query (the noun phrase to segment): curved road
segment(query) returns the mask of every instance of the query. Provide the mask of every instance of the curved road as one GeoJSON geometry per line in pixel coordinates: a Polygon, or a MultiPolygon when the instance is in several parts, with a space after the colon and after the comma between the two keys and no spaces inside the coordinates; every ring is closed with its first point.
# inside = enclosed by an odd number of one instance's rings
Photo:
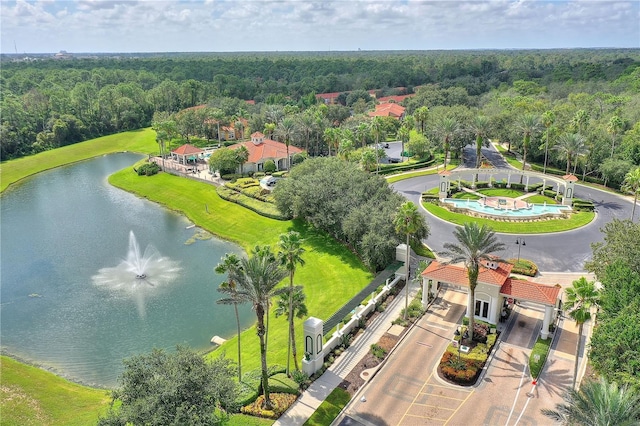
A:
{"type": "MultiPolygon", "coordinates": [[[[564,272],[580,272],[584,270],[584,263],[592,257],[591,243],[603,240],[604,234],[600,231],[605,224],[615,219],[630,219],[633,203],[621,196],[597,189],[576,184],[575,193],[576,198],[593,200],[596,207],[596,219],[586,226],[575,230],[549,234],[523,235],[526,245],[521,248],[520,256],[536,263],[541,271],[564,272]]],[[[439,175],[430,175],[397,182],[391,185],[397,192],[419,206],[421,193],[438,185],[439,175]]],[[[422,209],[423,214],[427,217],[431,232],[425,243],[435,252],[442,252],[444,243],[454,241],[452,233],[456,226],[434,216],[422,209]]],[[[506,245],[506,250],[500,255],[507,258],[517,257],[519,247],[515,244],[516,236],[509,234],[497,233],[498,238],[506,245]]],[[[481,151],[497,168],[506,168],[510,167],[498,151],[492,146],[481,151]]],[[[475,148],[468,146],[464,152],[466,167],[473,167],[475,163],[475,148]]],[[[530,185],[542,181],[537,178],[530,178],[530,185]]],[[[497,179],[507,178],[505,176],[496,175],[497,179]]]]}

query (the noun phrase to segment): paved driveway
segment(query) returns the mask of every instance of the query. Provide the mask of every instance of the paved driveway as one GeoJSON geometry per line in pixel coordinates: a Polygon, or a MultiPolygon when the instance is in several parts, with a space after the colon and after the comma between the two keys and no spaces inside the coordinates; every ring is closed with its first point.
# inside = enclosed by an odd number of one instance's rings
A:
{"type": "MultiPolygon", "coordinates": [[[[521,256],[535,262],[542,271],[567,272],[580,271],[584,270],[584,263],[592,257],[591,243],[603,240],[603,234],[599,231],[604,225],[615,218],[622,219],[629,219],[631,215],[632,202],[615,194],[576,184],[575,194],[577,198],[593,200],[597,211],[596,219],[588,225],[576,230],[551,234],[525,236],[526,245],[521,248],[521,256]]],[[[438,174],[408,179],[394,183],[392,187],[399,193],[415,203],[419,204],[421,193],[438,185],[438,174]]],[[[442,251],[444,243],[453,240],[452,232],[455,226],[430,214],[423,209],[431,228],[431,234],[425,242],[431,248],[437,252],[442,251]]],[[[500,254],[504,257],[517,257],[518,247],[515,243],[516,235],[498,233],[498,237],[507,247],[506,251],[500,254]]],[[[489,158],[502,157],[493,148],[483,148],[483,154],[489,158]]],[[[472,148],[466,147],[467,157],[471,156],[472,148]]],[[[538,179],[531,179],[530,183],[536,183],[538,179]]]]}
{"type": "Polygon", "coordinates": [[[367,426],[478,425],[530,426],[551,424],[549,420],[540,413],[541,408],[553,408],[561,399],[562,393],[571,386],[576,335],[572,323],[562,323],[552,346],[548,362],[536,385],[532,384],[528,366],[529,357],[541,324],[542,310],[533,305],[519,305],[506,324],[500,324],[501,331],[500,342],[489,361],[487,370],[474,387],[453,386],[439,378],[436,367],[465,310],[466,294],[449,288],[433,307],[411,331],[375,377],[361,389],[346,408],[343,416],[334,423],[343,426],[367,426]]]}

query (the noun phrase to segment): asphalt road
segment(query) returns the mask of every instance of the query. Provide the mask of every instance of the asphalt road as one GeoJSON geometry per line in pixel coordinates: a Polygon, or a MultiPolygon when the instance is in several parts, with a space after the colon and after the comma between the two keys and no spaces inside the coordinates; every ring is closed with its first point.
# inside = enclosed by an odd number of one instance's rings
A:
{"type": "MultiPolygon", "coordinates": [[[[596,218],[588,225],[576,230],[550,234],[524,235],[526,245],[521,250],[520,256],[536,263],[541,271],[568,272],[584,271],[584,263],[592,257],[591,244],[603,240],[604,235],[600,230],[613,219],[629,219],[632,211],[632,202],[618,195],[577,184],[575,191],[576,198],[593,200],[596,207],[596,218]]],[[[438,185],[439,175],[417,177],[397,182],[391,185],[396,191],[418,205],[421,193],[438,185]]],[[[422,208],[422,213],[426,216],[432,232],[425,242],[431,249],[437,252],[443,251],[443,244],[454,240],[452,233],[456,226],[433,216],[422,208]]],[[[508,248],[500,255],[507,258],[517,257],[518,247],[515,243],[516,235],[499,233],[498,237],[508,248]]],[[[509,167],[500,154],[493,148],[482,148],[482,153],[498,168],[505,168],[509,167]]],[[[465,165],[475,166],[475,147],[468,146],[465,150],[465,165]]],[[[541,181],[541,179],[531,178],[530,185],[541,181]]],[[[504,176],[496,175],[497,179],[507,178],[506,172],[504,176]]]]}

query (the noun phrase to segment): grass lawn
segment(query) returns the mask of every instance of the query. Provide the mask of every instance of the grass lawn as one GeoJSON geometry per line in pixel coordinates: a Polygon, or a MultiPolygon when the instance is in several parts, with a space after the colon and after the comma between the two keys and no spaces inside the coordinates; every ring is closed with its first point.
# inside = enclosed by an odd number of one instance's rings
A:
{"type": "MultiPolygon", "coordinates": [[[[416,177],[436,174],[443,170],[440,166],[436,169],[421,170],[409,172],[393,175],[386,177],[388,183],[391,184],[395,182],[416,177]]],[[[447,164],[447,170],[452,170],[457,167],[457,163],[452,162],[449,164],[447,164]]]]}
{"type": "Polygon", "coordinates": [[[506,148],[502,147],[499,143],[494,145],[497,149],[503,156],[508,163],[519,170],[522,170],[522,162],[516,159],[514,154],[510,153],[508,153],[506,148]]]}
{"type": "Polygon", "coordinates": [[[459,213],[454,213],[445,208],[429,202],[423,202],[422,205],[432,214],[446,221],[459,225],[472,221],[480,225],[485,224],[492,227],[494,231],[503,233],[524,234],[533,234],[557,232],[565,231],[575,229],[588,224],[594,219],[596,213],[590,212],[577,212],[572,214],[570,219],[555,219],[546,221],[532,222],[502,222],[484,218],[472,217],[459,213]]]}
{"type": "Polygon", "coordinates": [[[557,204],[559,203],[553,198],[537,194],[539,195],[531,195],[530,197],[526,197],[525,200],[530,203],[535,204],[543,204],[546,202],[548,205],[557,204]]]}
{"type": "MultiPolygon", "coordinates": [[[[366,285],[374,277],[351,252],[327,235],[316,231],[299,221],[280,221],[266,218],[238,205],[222,200],[211,185],[163,173],[149,177],[139,177],[128,167],[108,178],[111,184],[161,204],[184,215],[201,227],[224,239],[237,243],[247,251],[257,244],[267,244],[275,247],[280,234],[293,230],[300,232],[305,241],[304,266],[296,269],[296,283],[304,286],[310,316],[326,319],[366,285]]],[[[286,364],[287,332],[285,316],[277,318],[271,313],[269,335],[268,364],[286,364]]],[[[242,333],[242,371],[248,371],[259,367],[260,363],[258,338],[253,327],[242,333]]],[[[223,350],[229,358],[237,359],[237,337],[233,337],[209,356],[215,356],[223,350]]],[[[304,351],[301,319],[296,321],[298,356],[300,362],[304,351]]],[[[213,269],[220,259],[211,259],[212,277],[213,269]]],[[[203,283],[207,283],[208,277],[202,277],[203,283]]],[[[215,300],[210,303],[215,309],[215,300]]]]}
{"type": "Polygon", "coordinates": [[[479,189],[475,191],[478,192],[486,196],[491,197],[503,197],[516,198],[520,196],[526,194],[523,192],[518,190],[507,188],[486,188],[484,189],[479,189]]]}
{"type": "Polygon", "coordinates": [[[110,399],[108,391],[86,387],[68,381],[42,369],[18,362],[6,356],[1,356],[1,369],[2,385],[0,389],[1,425],[80,425],[95,424],[99,416],[105,413],[110,399]]]}
{"type": "Polygon", "coordinates": [[[158,152],[158,146],[155,140],[155,131],[149,128],[110,135],[44,152],[34,155],[4,162],[0,166],[0,192],[4,191],[9,185],[31,175],[60,166],[110,153],[126,151],[138,152],[146,154],[158,152]]]}
{"type": "Polygon", "coordinates": [[[321,404],[311,417],[304,423],[304,426],[325,426],[330,424],[337,417],[340,412],[349,402],[351,398],[348,392],[338,387],[333,390],[321,404]]]}
{"type": "Polygon", "coordinates": [[[275,420],[260,418],[243,414],[234,414],[230,416],[230,421],[224,425],[229,426],[269,426],[273,424],[275,420]]]}
{"type": "Polygon", "coordinates": [[[537,379],[545,363],[550,347],[552,340],[550,337],[545,340],[540,337],[539,336],[532,350],[529,362],[530,371],[533,378],[537,379]]]}

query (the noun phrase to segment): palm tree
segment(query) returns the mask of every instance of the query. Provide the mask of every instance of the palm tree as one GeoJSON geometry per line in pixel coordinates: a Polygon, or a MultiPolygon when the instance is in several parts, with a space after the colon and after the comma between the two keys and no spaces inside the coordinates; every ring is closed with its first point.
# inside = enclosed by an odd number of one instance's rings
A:
{"type": "Polygon", "coordinates": [[[405,201],[399,208],[395,216],[394,221],[395,228],[398,233],[406,236],[406,254],[405,267],[406,271],[405,282],[405,308],[403,318],[407,320],[408,302],[409,279],[410,269],[409,259],[410,257],[410,237],[415,234],[419,233],[423,235],[425,234],[424,230],[427,229],[426,223],[424,217],[418,210],[418,207],[413,203],[409,201],[405,201]]]}
{"type": "Polygon", "coordinates": [[[541,413],[562,425],[604,426],[615,425],[638,425],[640,421],[640,393],[625,385],[620,387],[615,383],[608,383],[606,379],[586,382],[579,390],[569,389],[563,396],[564,403],[556,404],[556,410],[543,409],[541,413]]]}
{"type": "Polygon", "coordinates": [[[363,149],[366,145],[366,138],[369,133],[369,125],[365,122],[361,122],[357,127],[355,131],[357,140],[360,140],[363,149]]]}
{"type": "Polygon", "coordinates": [[[420,123],[421,133],[421,134],[425,135],[425,125],[428,118],[429,113],[429,109],[427,106],[423,106],[416,109],[413,114],[416,120],[420,123]]]}
{"type": "Polygon", "coordinates": [[[311,134],[315,131],[316,127],[316,120],[314,115],[310,111],[305,111],[304,113],[296,116],[296,129],[304,136],[305,142],[305,151],[309,153],[309,145],[311,134]]]}
{"type": "Polygon", "coordinates": [[[240,271],[240,260],[236,254],[231,253],[227,253],[220,262],[214,269],[215,273],[222,274],[226,273],[228,277],[226,281],[220,284],[218,291],[228,296],[228,297],[217,300],[216,303],[226,305],[233,304],[235,313],[237,326],[238,354],[238,379],[240,382],[242,378],[241,357],[241,331],[238,310],[238,305],[247,301],[242,299],[237,290],[236,278],[240,271]]]}
{"type": "Polygon", "coordinates": [[[265,325],[265,317],[268,313],[271,298],[277,294],[275,287],[286,275],[286,271],[282,268],[271,251],[269,246],[257,246],[252,250],[251,257],[242,259],[237,280],[237,292],[240,297],[250,302],[257,318],[257,333],[260,343],[261,367],[261,387],[264,397],[264,409],[271,410],[273,406],[269,393],[267,359],[267,329],[265,325]]]}
{"type": "Polygon", "coordinates": [[[225,115],[224,111],[218,108],[213,108],[210,113],[212,117],[216,123],[217,127],[217,137],[219,143],[220,141],[220,126],[221,122],[225,119],[225,115]]]}
{"type": "Polygon", "coordinates": [[[567,162],[566,170],[565,174],[569,174],[571,163],[572,165],[572,160],[576,159],[577,164],[577,157],[584,154],[586,151],[585,139],[582,135],[575,133],[564,133],[559,138],[557,144],[554,149],[559,152],[561,158],[565,158],[567,162]]]}
{"type": "Polygon", "coordinates": [[[401,157],[403,157],[405,144],[409,141],[410,135],[410,130],[407,124],[403,123],[398,130],[396,136],[397,139],[401,141],[401,157]]]}
{"type": "Polygon", "coordinates": [[[584,135],[584,128],[589,120],[589,116],[586,111],[581,109],[577,111],[572,119],[571,123],[574,129],[580,134],[584,135]]]}
{"type": "Polygon", "coordinates": [[[240,174],[243,174],[243,165],[248,161],[249,157],[249,152],[247,148],[243,145],[234,150],[235,156],[236,156],[236,160],[240,167],[240,174]]]}
{"type": "Polygon", "coordinates": [[[287,159],[287,170],[291,169],[290,168],[289,148],[291,140],[295,134],[296,124],[292,117],[286,117],[280,122],[279,122],[275,130],[275,135],[286,145],[287,159]]]}
{"type": "Polygon", "coordinates": [[[565,311],[575,321],[578,326],[578,339],[576,347],[575,361],[574,366],[573,388],[575,388],[576,384],[579,361],[579,354],[584,323],[591,318],[591,308],[598,303],[599,293],[595,286],[595,282],[587,280],[584,276],[573,282],[571,287],[566,288],[565,293],[567,297],[563,307],[565,311]]]}
{"type": "Polygon", "coordinates": [[[375,116],[371,122],[370,127],[370,131],[375,139],[376,166],[376,175],[379,171],[379,145],[380,139],[384,137],[384,124],[382,118],[383,117],[375,116]]]}
{"type": "Polygon", "coordinates": [[[444,153],[444,167],[446,171],[447,158],[450,150],[451,143],[453,139],[460,130],[458,121],[454,118],[449,117],[445,117],[435,122],[435,130],[438,135],[442,138],[442,142],[444,153]]]}
{"type": "Polygon", "coordinates": [[[634,199],[631,218],[631,222],[634,222],[635,210],[636,206],[639,192],[640,192],[640,167],[637,168],[627,173],[623,182],[622,189],[627,192],[630,192],[634,194],[634,199]]]}
{"type": "MultiPolygon", "coordinates": [[[[293,287],[287,287],[285,291],[280,294],[277,300],[275,313],[276,317],[286,314],[290,324],[293,323],[294,317],[300,319],[305,317],[308,315],[308,311],[305,302],[306,297],[302,286],[297,286],[293,287]]],[[[295,336],[290,336],[294,355],[294,366],[295,370],[299,370],[296,357],[296,353],[295,336]]],[[[287,374],[289,374],[288,365],[287,367],[287,374]]]]}
{"type": "Polygon", "coordinates": [[[336,146],[339,140],[340,136],[340,128],[329,127],[324,130],[323,137],[324,140],[327,144],[329,152],[329,156],[331,156],[331,147],[336,146]]]}
{"type": "Polygon", "coordinates": [[[618,116],[614,114],[609,121],[607,127],[607,132],[611,134],[612,138],[611,154],[611,158],[613,158],[615,146],[616,136],[621,132],[624,127],[624,123],[622,119],[618,116]]]}
{"type": "Polygon", "coordinates": [[[546,174],[546,170],[548,158],[549,138],[550,128],[555,122],[556,117],[554,111],[548,110],[542,114],[541,120],[543,125],[546,129],[545,155],[543,170],[543,174],[546,174]]]}
{"type": "Polygon", "coordinates": [[[540,118],[535,114],[525,114],[520,117],[518,124],[520,130],[523,134],[523,163],[522,170],[525,170],[527,154],[531,138],[532,135],[539,130],[540,122],[540,118]]]}
{"type": "Polygon", "coordinates": [[[297,265],[304,266],[305,262],[301,255],[306,251],[302,246],[303,240],[298,232],[291,231],[285,234],[281,234],[278,243],[280,251],[279,254],[280,263],[289,273],[288,301],[289,305],[288,315],[289,321],[289,337],[287,357],[287,375],[290,375],[290,352],[292,352],[294,361],[294,368],[299,371],[297,360],[297,353],[295,343],[295,333],[293,308],[294,298],[294,289],[293,291],[294,276],[297,265]]]}
{"type": "Polygon", "coordinates": [[[272,139],[276,128],[276,124],[274,123],[265,123],[264,126],[263,132],[265,133],[268,139],[272,139]]]}
{"type": "Polygon", "coordinates": [[[457,227],[453,233],[459,244],[451,243],[444,243],[445,251],[440,254],[451,259],[446,263],[454,263],[463,262],[467,270],[467,274],[469,283],[469,293],[467,311],[469,322],[470,337],[473,338],[475,303],[475,291],[480,270],[481,262],[490,260],[494,261],[498,260],[494,255],[495,252],[503,250],[506,246],[497,240],[495,233],[491,227],[485,225],[479,226],[474,222],[466,222],[463,227],[457,227]]]}
{"type": "MultiPolygon", "coordinates": [[[[489,119],[485,116],[480,115],[475,117],[471,125],[471,131],[475,134],[476,138],[476,168],[480,168],[481,162],[481,150],[484,140],[489,130],[490,123],[489,119]]],[[[476,173],[476,181],[478,175],[476,173]]]]}

